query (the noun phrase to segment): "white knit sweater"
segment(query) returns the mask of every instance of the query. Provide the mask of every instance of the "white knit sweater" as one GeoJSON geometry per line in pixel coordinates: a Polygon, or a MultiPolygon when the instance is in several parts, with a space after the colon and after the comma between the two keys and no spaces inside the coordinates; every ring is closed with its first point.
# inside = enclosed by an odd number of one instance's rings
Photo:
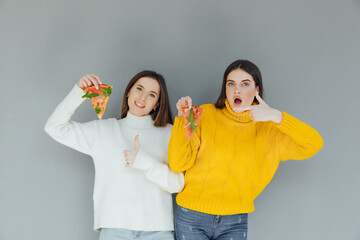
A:
{"type": "Polygon", "coordinates": [[[95,166],[95,180],[93,197],[94,203],[94,231],[103,228],[122,228],[131,230],[150,231],[160,231],[173,230],[173,217],[172,198],[171,194],[182,190],[184,183],[183,173],[175,173],[168,168],[167,151],[172,127],[169,123],[166,127],[155,127],[150,116],[137,117],[128,113],[126,118],[119,120],[113,118],[105,120],[97,120],[85,123],[71,122],[71,117],[77,108],[85,99],[81,98],[83,92],[76,84],[71,92],[57,107],[46,123],[45,130],[55,140],[74,149],[91,156],[95,166]],[[125,161],[123,151],[134,149],[134,139],[137,134],[139,135],[140,150],[138,152],[132,169],[125,167],[125,161]]]}

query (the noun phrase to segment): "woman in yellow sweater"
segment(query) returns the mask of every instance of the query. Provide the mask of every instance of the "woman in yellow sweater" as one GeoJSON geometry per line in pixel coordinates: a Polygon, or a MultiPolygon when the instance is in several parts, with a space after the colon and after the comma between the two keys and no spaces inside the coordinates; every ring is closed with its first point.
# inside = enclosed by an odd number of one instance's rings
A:
{"type": "Polygon", "coordinates": [[[185,173],[185,187],[177,196],[176,200],[179,205],[175,222],[175,230],[177,239],[197,240],[214,239],[247,239],[247,214],[254,211],[254,200],[263,190],[273,177],[280,162],[291,159],[298,160],[309,158],[318,152],[323,146],[323,140],[316,130],[285,112],[269,107],[262,98],[263,87],[261,73],[257,66],[248,60],[237,60],[228,66],[224,74],[222,87],[219,98],[215,104],[207,104],[200,106],[203,110],[199,124],[190,140],[186,137],[186,132],[180,106],[185,105],[191,107],[192,101],[190,97],[183,97],[177,103],[178,115],[175,120],[169,144],[168,160],[172,171],[185,173]]]}

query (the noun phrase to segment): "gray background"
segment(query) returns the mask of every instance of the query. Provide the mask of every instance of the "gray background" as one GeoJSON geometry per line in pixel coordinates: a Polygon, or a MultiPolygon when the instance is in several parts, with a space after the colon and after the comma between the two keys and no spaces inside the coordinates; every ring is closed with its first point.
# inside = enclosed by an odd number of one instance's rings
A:
{"type": "MultiPolygon", "coordinates": [[[[104,117],[118,117],[124,88],[134,74],[144,69],[156,70],[166,77],[174,114],[176,99],[189,94],[196,105],[214,102],[219,93],[223,71],[233,61],[240,58],[250,59],[259,66],[263,74],[265,89],[265,99],[272,107],[288,112],[313,126],[324,137],[324,148],[312,158],[304,161],[289,161],[281,164],[273,180],[255,202],[256,210],[249,215],[249,240],[321,240],[338,239],[351,240],[360,239],[359,142],[359,108],[360,2],[355,0],[271,1],[221,1],[209,0],[177,1],[173,0],[153,1],[87,1],[21,0],[17,1],[0,1],[0,78],[1,82],[0,185],[0,240],[24,239],[33,240],[44,239],[61,240],[98,239],[98,233],[92,231],[93,220],[92,197],[94,170],[91,159],[50,139],[43,130],[45,122],[56,106],[82,76],[88,73],[97,73],[104,82],[115,86],[104,117]]],[[[76,121],[88,121],[97,118],[88,101],[79,107],[74,117],[76,121]]]]}

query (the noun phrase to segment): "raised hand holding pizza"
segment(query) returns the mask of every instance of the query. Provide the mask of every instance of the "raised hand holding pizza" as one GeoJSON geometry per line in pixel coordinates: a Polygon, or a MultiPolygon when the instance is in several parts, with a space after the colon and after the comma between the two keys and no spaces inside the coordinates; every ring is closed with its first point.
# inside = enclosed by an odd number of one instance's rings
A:
{"type": "Polygon", "coordinates": [[[189,106],[189,109],[193,108],[192,107],[192,101],[191,97],[187,96],[185,97],[183,97],[179,99],[176,105],[176,107],[178,111],[178,117],[182,117],[183,115],[182,111],[180,107],[180,106],[184,106],[185,105],[189,106]]]}
{"type": "Polygon", "coordinates": [[[95,86],[96,89],[99,89],[99,84],[102,84],[100,77],[94,74],[88,74],[84,76],[83,76],[79,81],[77,85],[82,89],[84,90],[87,87],[95,86]]]}
{"type": "Polygon", "coordinates": [[[136,156],[140,148],[139,140],[138,139],[138,135],[136,135],[135,140],[135,142],[134,149],[130,150],[124,150],[123,152],[125,159],[125,166],[128,167],[132,167],[134,163],[136,156]]]}
{"type": "Polygon", "coordinates": [[[102,84],[101,79],[96,75],[92,74],[88,74],[86,75],[80,79],[77,85],[83,90],[85,94],[81,97],[84,98],[89,98],[94,109],[99,119],[101,120],[106,108],[109,98],[110,95],[112,91],[112,86],[107,84],[102,84]]]}
{"type": "Polygon", "coordinates": [[[272,121],[279,124],[282,120],[283,118],[283,114],[279,110],[272,108],[260,97],[258,93],[255,96],[259,103],[258,105],[253,105],[247,108],[243,108],[246,110],[250,110],[250,116],[254,122],[272,121]]]}
{"type": "Polygon", "coordinates": [[[186,132],[186,137],[190,140],[193,135],[195,130],[198,126],[203,109],[199,107],[195,106],[192,105],[192,99],[188,96],[179,99],[176,105],[176,106],[178,110],[178,117],[183,117],[184,119],[185,126],[186,132]]]}

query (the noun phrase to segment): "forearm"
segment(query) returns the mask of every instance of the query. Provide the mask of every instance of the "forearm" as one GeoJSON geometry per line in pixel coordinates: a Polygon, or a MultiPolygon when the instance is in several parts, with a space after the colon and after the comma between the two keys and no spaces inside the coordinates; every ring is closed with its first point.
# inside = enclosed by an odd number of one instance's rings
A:
{"type": "Polygon", "coordinates": [[[176,117],[174,125],[172,130],[171,137],[169,143],[168,157],[169,161],[169,165],[172,170],[176,172],[181,172],[185,171],[190,168],[194,164],[200,143],[198,128],[195,131],[195,132],[189,141],[186,137],[186,131],[183,118],[176,117]]]}
{"type": "Polygon", "coordinates": [[[144,171],[145,176],[151,181],[158,185],[162,188],[170,193],[175,193],[181,191],[184,185],[184,177],[182,173],[176,173],[171,170],[168,165],[164,163],[157,160],[153,157],[140,148],[134,161],[133,168],[138,169],[144,171]]]}
{"type": "Polygon", "coordinates": [[[83,124],[71,121],[71,118],[77,108],[85,99],[81,98],[83,92],[76,84],[69,94],[65,98],[56,108],[47,121],[45,126],[45,130],[52,138],[61,143],[67,146],[89,155],[91,151],[91,147],[94,143],[96,127],[94,122],[83,123],[83,124]]]}
{"type": "Polygon", "coordinates": [[[286,158],[297,159],[303,159],[308,158],[312,156],[318,152],[323,146],[323,140],[319,133],[313,128],[307,124],[284,112],[283,115],[283,119],[281,123],[276,125],[276,126],[283,134],[280,135],[278,140],[279,142],[279,146],[284,154],[282,154],[282,160],[286,160],[286,158]]]}
{"type": "Polygon", "coordinates": [[[61,134],[61,129],[68,125],[71,119],[71,118],[75,111],[81,103],[85,101],[85,99],[81,98],[81,94],[84,92],[76,85],[75,85],[68,95],[65,98],[56,108],[47,121],[45,125],[45,130],[48,134],[52,136],[52,135],[61,134]]]}

